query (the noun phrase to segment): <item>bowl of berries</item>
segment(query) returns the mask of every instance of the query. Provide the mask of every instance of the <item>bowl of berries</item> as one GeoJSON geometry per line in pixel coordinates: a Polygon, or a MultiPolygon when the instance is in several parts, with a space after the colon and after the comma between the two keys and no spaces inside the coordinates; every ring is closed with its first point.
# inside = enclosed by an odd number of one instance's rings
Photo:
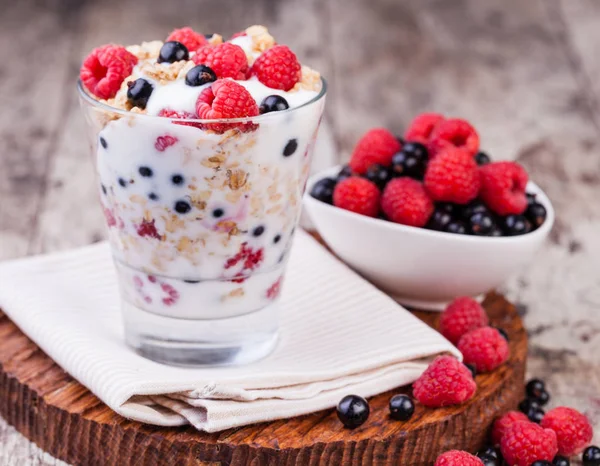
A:
{"type": "Polygon", "coordinates": [[[348,165],[332,167],[309,178],[304,203],[316,229],[326,243],[340,258],[370,281],[405,305],[430,310],[441,310],[456,296],[479,296],[503,283],[508,277],[528,264],[548,236],[554,221],[554,211],[550,200],[538,186],[529,180],[526,170],[518,163],[505,161],[492,162],[489,156],[479,149],[479,136],[474,127],[465,120],[429,113],[415,118],[401,139],[382,127],[369,130],[357,143],[348,165]]]}

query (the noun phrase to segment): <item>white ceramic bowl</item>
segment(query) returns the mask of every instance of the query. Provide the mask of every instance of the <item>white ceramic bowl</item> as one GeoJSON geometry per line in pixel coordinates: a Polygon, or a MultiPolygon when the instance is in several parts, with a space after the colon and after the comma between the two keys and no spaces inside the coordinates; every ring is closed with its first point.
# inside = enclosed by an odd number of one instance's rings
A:
{"type": "Polygon", "coordinates": [[[309,192],[315,182],[325,177],[335,177],[341,167],[334,167],[315,174],[309,179],[304,204],[318,232],[330,248],[346,263],[378,287],[404,305],[429,310],[443,310],[446,304],[456,297],[465,295],[477,297],[501,284],[512,274],[521,270],[529,263],[546,238],[553,225],[555,214],[550,201],[538,186],[530,181],[527,191],[537,194],[537,200],[547,209],[547,218],[541,227],[528,234],[510,237],[481,237],[453,234],[412,227],[360,215],[327,204],[310,197],[309,192]]]}

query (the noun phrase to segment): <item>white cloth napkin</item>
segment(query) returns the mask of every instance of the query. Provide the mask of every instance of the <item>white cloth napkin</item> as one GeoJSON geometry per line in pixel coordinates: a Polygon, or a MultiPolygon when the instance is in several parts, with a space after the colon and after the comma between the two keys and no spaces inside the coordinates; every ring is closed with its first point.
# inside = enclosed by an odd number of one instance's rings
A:
{"type": "Polygon", "coordinates": [[[170,426],[190,423],[198,429],[213,432],[228,428],[300,415],[332,407],[345,395],[353,393],[368,397],[414,381],[426,367],[426,358],[442,352],[461,356],[448,341],[345,266],[306,233],[299,231],[294,244],[282,293],[281,337],[277,347],[269,357],[250,365],[220,368],[187,369],[158,364],[139,356],[124,344],[119,307],[119,295],[109,247],[104,243],[66,252],[0,263],[0,308],[57,363],[116,412],[126,417],[151,424],[170,426]]]}

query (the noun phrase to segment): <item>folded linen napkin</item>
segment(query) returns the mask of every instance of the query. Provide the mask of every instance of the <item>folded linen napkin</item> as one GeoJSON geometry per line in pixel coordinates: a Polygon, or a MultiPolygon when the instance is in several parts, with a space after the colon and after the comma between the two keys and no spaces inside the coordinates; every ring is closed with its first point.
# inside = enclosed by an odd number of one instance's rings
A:
{"type": "Polygon", "coordinates": [[[171,426],[190,423],[198,429],[213,433],[228,428],[300,415],[332,407],[345,395],[350,393],[371,396],[414,381],[426,367],[427,359],[443,351],[461,356],[448,341],[341,263],[305,232],[299,231],[294,244],[282,293],[280,341],[271,356],[250,365],[218,368],[189,369],[162,365],[139,356],[124,344],[119,307],[119,295],[109,247],[104,243],[66,252],[0,263],[0,308],[57,363],[116,412],[128,418],[152,424],[171,426]]]}

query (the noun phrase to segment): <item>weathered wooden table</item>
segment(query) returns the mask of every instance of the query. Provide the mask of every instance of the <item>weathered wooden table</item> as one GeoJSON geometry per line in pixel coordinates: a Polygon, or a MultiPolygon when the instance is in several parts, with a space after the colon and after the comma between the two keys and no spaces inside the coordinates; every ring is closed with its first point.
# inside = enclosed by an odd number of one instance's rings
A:
{"type": "MultiPolygon", "coordinates": [[[[134,43],[146,38],[160,38],[177,25],[190,24],[205,32],[220,31],[227,35],[252,23],[267,24],[280,42],[291,44],[305,62],[322,71],[330,82],[327,118],[343,159],[360,134],[369,127],[382,124],[400,132],[415,113],[432,109],[469,118],[480,130],[484,147],[494,158],[517,158],[555,203],[558,219],[550,240],[531,266],[504,286],[509,298],[519,303],[531,336],[529,373],[547,379],[556,404],[569,404],[586,411],[600,432],[600,108],[600,63],[596,58],[600,45],[600,2],[589,0],[409,0],[259,0],[153,1],[117,0],[60,1],[1,0],[0,29],[0,259],[88,244],[103,237],[102,221],[92,186],[93,175],[74,86],[80,59],[91,47],[108,42],[134,43]]],[[[0,420],[0,465],[59,465],[0,420]]]]}

